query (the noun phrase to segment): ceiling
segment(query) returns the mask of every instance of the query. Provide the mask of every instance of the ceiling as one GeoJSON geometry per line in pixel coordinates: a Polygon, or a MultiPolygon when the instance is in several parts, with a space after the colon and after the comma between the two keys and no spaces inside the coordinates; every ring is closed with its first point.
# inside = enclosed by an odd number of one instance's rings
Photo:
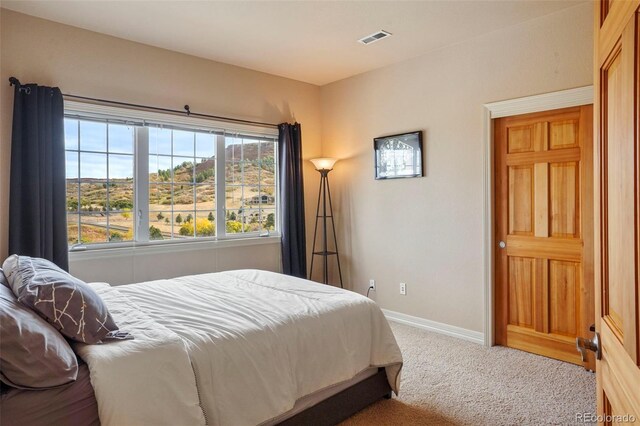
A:
{"type": "Polygon", "coordinates": [[[152,1],[100,1],[96,0],[74,1],[3,1],[1,7],[46,19],[146,44],[315,84],[321,85],[427,53],[436,49],[580,4],[583,0],[439,1],[152,1]],[[357,40],[381,29],[391,32],[393,36],[367,46],[360,44],[357,40]]]}

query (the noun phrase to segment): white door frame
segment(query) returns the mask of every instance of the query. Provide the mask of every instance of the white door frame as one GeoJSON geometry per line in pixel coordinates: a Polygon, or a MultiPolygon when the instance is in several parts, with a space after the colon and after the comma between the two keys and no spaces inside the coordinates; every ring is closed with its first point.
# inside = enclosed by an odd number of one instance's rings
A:
{"type": "Polygon", "coordinates": [[[484,154],[484,187],[483,232],[484,246],[483,250],[484,266],[484,305],[485,309],[484,328],[484,344],[489,347],[494,345],[494,308],[493,304],[494,290],[494,257],[493,253],[494,243],[494,190],[493,186],[494,160],[493,128],[492,120],[497,118],[569,107],[592,104],[594,99],[593,85],[583,87],[520,98],[484,104],[484,134],[483,138],[484,154]]]}

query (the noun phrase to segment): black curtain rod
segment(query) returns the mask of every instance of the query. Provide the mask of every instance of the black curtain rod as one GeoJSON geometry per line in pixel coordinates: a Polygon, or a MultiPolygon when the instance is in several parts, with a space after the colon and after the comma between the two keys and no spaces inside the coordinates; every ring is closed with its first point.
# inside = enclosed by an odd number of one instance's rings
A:
{"type": "MultiPolygon", "coordinates": [[[[85,100],[127,107],[131,107],[174,114],[191,116],[203,118],[217,119],[230,122],[278,128],[277,124],[246,120],[228,117],[205,114],[191,112],[189,105],[184,105],[184,111],[170,109],[137,104],[88,97],[70,94],[63,94],[64,97],[68,98],[72,98],[85,100]]],[[[10,86],[14,85],[21,87],[20,81],[14,77],[9,77],[10,86]]]]}

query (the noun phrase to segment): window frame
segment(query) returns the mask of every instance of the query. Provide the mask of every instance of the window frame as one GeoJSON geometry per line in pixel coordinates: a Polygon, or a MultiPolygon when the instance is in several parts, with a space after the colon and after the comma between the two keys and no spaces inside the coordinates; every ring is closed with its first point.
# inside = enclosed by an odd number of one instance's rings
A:
{"type": "Polygon", "coordinates": [[[134,241],[83,243],[79,242],[69,246],[70,253],[105,249],[132,248],[138,246],[160,246],[193,244],[200,245],[204,243],[217,244],[224,241],[224,246],[233,245],[233,241],[243,240],[242,246],[254,239],[280,239],[280,209],[279,202],[280,182],[278,169],[279,165],[277,143],[278,129],[266,126],[252,125],[227,121],[192,117],[185,114],[163,113],[153,111],[71,100],[65,100],[64,113],[65,118],[100,121],[134,126],[134,180],[134,204],[133,215],[134,241]],[[149,130],[153,127],[165,127],[174,129],[215,133],[215,194],[216,236],[154,240],[149,240],[149,130]],[[234,233],[226,233],[226,181],[225,177],[226,153],[225,137],[237,135],[255,137],[274,142],[275,213],[276,217],[275,230],[234,233]]]}

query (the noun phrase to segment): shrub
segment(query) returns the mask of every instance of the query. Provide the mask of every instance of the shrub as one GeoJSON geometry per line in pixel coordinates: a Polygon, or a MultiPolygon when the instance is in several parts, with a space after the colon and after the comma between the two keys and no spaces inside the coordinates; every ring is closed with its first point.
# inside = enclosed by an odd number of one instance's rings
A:
{"type": "Polygon", "coordinates": [[[150,239],[155,240],[161,240],[164,238],[160,229],[154,226],[150,226],[149,231],[149,233],[150,239]]]}
{"type": "MultiPolygon", "coordinates": [[[[205,218],[198,218],[196,221],[196,236],[215,236],[215,229],[214,224],[205,218]]],[[[179,233],[184,236],[193,236],[194,228],[193,222],[189,221],[184,223],[181,227],[179,233]]]]}
{"type": "Polygon", "coordinates": [[[242,225],[239,221],[231,220],[226,222],[226,232],[229,233],[238,233],[242,232],[242,225]]]}
{"type": "Polygon", "coordinates": [[[183,220],[181,214],[178,214],[175,219],[175,222],[178,224],[182,223],[183,220]]]}
{"type": "Polygon", "coordinates": [[[189,222],[185,222],[181,227],[179,231],[179,234],[185,236],[193,236],[193,224],[189,222]]]}
{"type": "Polygon", "coordinates": [[[264,225],[266,229],[273,230],[275,227],[275,214],[273,213],[269,213],[267,216],[266,220],[264,225]]]}
{"type": "Polygon", "coordinates": [[[164,217],[164,216],[161,212],[157,214],[157,220],[159,221],[163,219],[164,217]]]}
{"type": "Polygon", "coordinates": [[[130,200],[124,200],[120,199],[122,200],[116,200],[110,201],[110,205],[111,209],[122,210],[129,209],[133,209],[133,202],[130,200]]]}
{"type": "Polygon", "coordinates": [[[213,222],[214,220],[214,216],[212,212],[210,212],[207,218],[210,222],[213,222]]]}
{"type": "Polygon", "coordinates": [[[201,183],[203,182],[207,179],[214,176],[214,170],[212,169],[205,169],[205,170],[196,174],[196,183],[201,183]]]}

